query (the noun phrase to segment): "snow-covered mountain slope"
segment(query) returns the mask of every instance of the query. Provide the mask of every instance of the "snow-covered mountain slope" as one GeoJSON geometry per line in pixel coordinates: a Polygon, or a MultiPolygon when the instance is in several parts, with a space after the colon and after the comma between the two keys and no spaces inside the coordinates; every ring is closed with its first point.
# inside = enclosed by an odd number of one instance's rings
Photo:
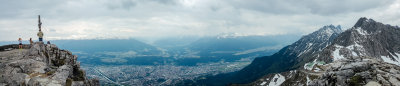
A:
{"type": "Polygon", "coordinates": [[[377,58],[382,61],[398,65],[400,65],[400,28],[396,26],[393,26],[374,21],[375,20],[364,18],[360,18],[356,24],[351,28],[342,33],[331,45],[321,52],[318,56],[319,59],[328,62],[335,61],[343,59],[347,59],[356,56],[364,56],[377,58]]]}
{"type": "Polygon", "coordinates": [[[289,48],[290,51],[287,51],[287,53],[294,54],[296,54],[297,58],[295,58],[296,62],[293,68],[297,68],[300,67],[306,63],[306,62],[313,61],[315,58],[311,56],[318,54],[316,53],[322,50],[332,43],[337,36],[341,33],[342,33],[342,30],[340,25],[336,26],[336,27],[332,25],[327,25],[329,26],[325,26],[318,30],[308,35],[304,36],[299,40],[293,44],[289,48]]]}

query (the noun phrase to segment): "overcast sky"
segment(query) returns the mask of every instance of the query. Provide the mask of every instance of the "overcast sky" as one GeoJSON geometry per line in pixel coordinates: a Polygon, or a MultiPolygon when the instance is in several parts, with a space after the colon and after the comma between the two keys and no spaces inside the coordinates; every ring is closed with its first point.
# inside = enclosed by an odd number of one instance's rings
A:
{"type": "Polygon", "coordinates": [[[37,15],[41,15],[43,24],[45,39],[89,39],[122,38],[157,39],[166,37],[199,36],[211,36],[224,33],[237,33],[243,35],[262,35],[307,34],[316,30],[325,25],[341,25],[345,28],[351,28],[360,17],[367,17],[386,24],[400,25],[400,0],[1,0],[0,5],[0,41],[4,41],[17,40],[18,36],[26,40],[30,37],[37,39],[36,33],[38,29],[37,24],[37,15]]]}

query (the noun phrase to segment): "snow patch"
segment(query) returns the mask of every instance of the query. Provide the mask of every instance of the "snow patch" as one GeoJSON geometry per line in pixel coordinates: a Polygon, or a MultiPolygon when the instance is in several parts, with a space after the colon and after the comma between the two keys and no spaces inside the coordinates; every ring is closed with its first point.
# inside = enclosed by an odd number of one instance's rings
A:
{"type": "Polygon", "coordinates": [[[317,66],[314,70],[315,72],[319,72],[321,69],[320,70],[317,66]]]}
{"type": "Polygon", "coordinates": [[[359,34],[364,35],[370,35],[364,30],[360,28],[362,27],[357,27],[356,29],[359,34]]]}
{"type": "Polygon", "coordinates": [[[356,54],[353,50],[352,53],[353,56],[358,56],[357,53],[356,54]]]}
{"type": "MultiPolygon", "coordinates": [[[[386,56],[381,56],[382,60],[385,62],[393,64],[400,66],[400,59],[397,57],[392,55],[394,58],[394,59],[393,61],[390,57],[386,56]]],[[[400,54],[396,53],[395,53],[398,57],[400,55],[400,54]]]]}
{"type": "Polygon", "coordinates": [[[262,86],[266,84],[267,82],[265,82],[265,81],[260,84],[262,86]]]}
{"type": "Polygon", "coordinates": [[[307,78],[306,85],[307,86],[308,86],[308,85],[311,81],[308,76],[307,74],[306,80],[307,78]]]}
{"type": "Polygon", "coordinates": [[[339,54],[339,50],[344,47],[336,45],[334,46],[336,47],[335,51],[332,52],[334,53],[332,53],[334,61],[341,59],[345,58],[343,56],[339,54]]]}
{"type": "MultiPolygon", "coordinates": [[[[396,53],[395,53],[397,58],[399,59],[400,55],[400,54],[396,53]]],[[[394,57],[394,56],[393,55],[393,57],[394,57]]]]}
{"type": "MultiPolygon", "coordinates": [[[[355,44],[347,46],[346,48],[350,50],[351,50],[351,54],[354,56],[360,56],[355,52],[353,52],[357,50],[360,51],[364,51],[364,47],[360,45],[357,43],[355,43],[355,44]]],[[[361,54],[361,53],[360,52],[360,54],[361,54]]]]}
{"type": "Polygon", "coordinates": [[[314,44],[312,43],[307,43],[307,48],[308,48],[314,44]]]}
{"type": "Polygon", "coordinates": [[[279,86],[285,81],[285,77],[280,74],[275,74],[275,76],[273,78],[270,82],[268,86],[279,86]]]}

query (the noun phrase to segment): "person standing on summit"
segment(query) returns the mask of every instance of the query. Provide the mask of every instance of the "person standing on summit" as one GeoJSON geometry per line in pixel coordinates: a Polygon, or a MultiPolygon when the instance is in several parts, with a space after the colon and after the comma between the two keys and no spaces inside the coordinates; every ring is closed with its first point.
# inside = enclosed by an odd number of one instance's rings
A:
{"type": "Polygon", "coordinates": [[[39,36],[39,41],[42,42],[43,40],[43,32],[41,30],[41,24],[42,24],[40,20],[40,14],[38,17],[39,20],[38,21],[39,25],[38,23],[39,31],[37,34],[38,38],[39,36]]]}
{"type": "Polygon", "coordinates": [[[20,38],[18,39],[19,43],[18,48],[21,49],[22,49],[22,38],[20,38]]]}

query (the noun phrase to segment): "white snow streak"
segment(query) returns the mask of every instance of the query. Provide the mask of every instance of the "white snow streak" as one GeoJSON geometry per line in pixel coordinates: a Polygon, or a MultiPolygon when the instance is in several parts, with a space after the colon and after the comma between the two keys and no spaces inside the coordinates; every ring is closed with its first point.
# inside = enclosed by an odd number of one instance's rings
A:
{"type": "Polygon", "coordinates": [[[309,78],[307,74],[306,80],[307,78],[306,85],[307,86],[309,85],[307,84],[309,84],[311,80],[309,78]]]}
{"type": "Polygon", "coordinates": [[[381,56],[382,60],[385,62],[393,64],[398,65],[400,66],[400,60],[398,56],[399,56],[400,54],[396,53],[395,53],[397,56],[391,55],[395,58],[394,59],[393,61],[390,57],[386,56],[381,56]]]}
{"type": "Polygon", "coordinates": [[[280,74],[275,74],[275,76],[273,78],[270,82],[268,86],[279,86],[285,81],[285,77],[280,74]]]}
{"type": "Polygon", "coordinates": [[[332,52],[334,53],[332,53],[334,61],[345,58],[343,56],[339,54],[339,50],[343,47],[341,46],[335,45],[336,47],[335,51],[332,52]]]}
{"type": "Polygon", "coordinates": [[[265,81],[260,84],[262,86],[266,84],[267,82],[265,82],[265,81]]]}
{"type": "Polygon", "coordinates": [[[362,29],[360,28],[362,27],[358,27],[357,29],[356,27],[357,32],[362,35],[369,35],[367,32],[362,29]]]}

